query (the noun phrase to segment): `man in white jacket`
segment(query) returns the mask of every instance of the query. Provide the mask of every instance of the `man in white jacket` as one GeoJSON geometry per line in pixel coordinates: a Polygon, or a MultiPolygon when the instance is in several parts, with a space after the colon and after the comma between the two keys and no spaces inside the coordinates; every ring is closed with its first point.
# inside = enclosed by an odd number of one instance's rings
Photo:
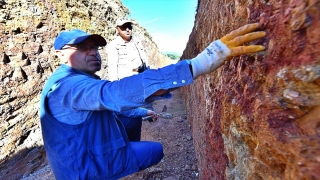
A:
{"type": "Polygon", "coordinates": [[[119,35],[112,41],[107,45],[108,63],[107,61],[108,69],[108,79],[111,81],[117,80],[136,74],[145,70],[147,62],[147,57],[143,46],[140,40],[136,37],[132,37],[132,31],[133,27],[131,21],[125,17],[123,17],[116,20],[116,29],[119,35]]]}
{"type": "MultiPolygon", "coordinates": [[[[132,36],[132,31],[133,27],[131,21],[125,17],[117,18],[116,25],[116,29],[119,35],[112,41],[107,45],[107,50],[108,58],[107,62],[108,72],[108,80],[114,81],[143,72],[147,68],[146,66],[147,60],[145,50],[141,42],[138,38],[132,36]]],[[[139,141],[141,136],[142,117],[147,116],[153,116],[156,120],[157,116],[157,113],[153,111],[152,103],[142,107],[129,111],[123,112],[119,112],[117,115],[120,120],[126,128],[127,133],[130,141],[139,141]]]]}

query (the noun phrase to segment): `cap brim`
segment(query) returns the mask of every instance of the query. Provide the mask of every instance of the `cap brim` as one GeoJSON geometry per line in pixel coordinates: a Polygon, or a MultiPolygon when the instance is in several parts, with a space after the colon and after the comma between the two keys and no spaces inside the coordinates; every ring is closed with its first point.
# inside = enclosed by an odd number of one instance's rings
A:
{"type": "Polygon", "coordinates": [[[130,21],[125,21],[121,23],[116,24],[118,25],[116,26],[121,26],[127,23],[131,23],[132,25],[132,22],[130,21]]]}
{"type": "Polygon", "coordinates": [[[90,39],[94,42],[96,46],[105,46],[106,44],[106,40],[101,36],[97,34],[93,34],[91,35],[81,36],[71,40],[72,41],[70,41],[65,44],[76,44],[80,43],[86,39],[90,39]]]}

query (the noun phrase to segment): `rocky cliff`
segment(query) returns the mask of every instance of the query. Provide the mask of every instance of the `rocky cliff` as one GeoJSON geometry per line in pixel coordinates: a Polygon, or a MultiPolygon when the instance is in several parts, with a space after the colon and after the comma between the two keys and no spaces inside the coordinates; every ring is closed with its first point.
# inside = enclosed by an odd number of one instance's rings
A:
{"type": "MultiPolygon", "coordinates": [[[[39,96],[45,81],[52,72],[57,68],[60,63],[55,55],[52,45],[57,34],[62,30],[66,30],[78,28],[88,32],[100,34],[106,38],[108,42],[115,38],[116,34],[115,25],[116,18],[129,14],[129,10],[121,4],[121,0],[92,0],[88,1],[62,0],[0,0],[0,65],[1,69],[0,76],[1,80],[0,85],[0,112],[1,118],[0,131],[1,135],[0,144],[0,179],[18,179],[47,163],[42,145],[41,132],[39,125],[39,96]]],[[[142,41],[148,50],[148,54],[151,66],[155,67],[164,66],[162,63],[167,61],[165,56],[160,53],[156,45],[152,40],[145,29],[136,24],[134,28],[135,35],[140,37],[142,41]]],[[[104,60],[104,67],[107,60],[105,51],[100,51],[101,55],[104,60]]],[[[106,71],[102,70],[99,74],[102,78],[106,78],[106,71]]]]}
{"type": "Polygon", "coordinates": [[[194,26],[182,59],[195,57],[199,53],[212,41],[247,23],[261,22],[261,30],[266,31],[267,35],[264,39],[255,42],[266,46],[267,50],[260,53],[234,58],[226,63],[213,73],[198,78],[193,85],[183,88],[188,115],[192,127],[197,155],[202,179],[320,179],[320,51],[318,47],[320,43],[320,5],[319,0],[231,0],[221,1],[199,0],[198,9],[194,26]]]}

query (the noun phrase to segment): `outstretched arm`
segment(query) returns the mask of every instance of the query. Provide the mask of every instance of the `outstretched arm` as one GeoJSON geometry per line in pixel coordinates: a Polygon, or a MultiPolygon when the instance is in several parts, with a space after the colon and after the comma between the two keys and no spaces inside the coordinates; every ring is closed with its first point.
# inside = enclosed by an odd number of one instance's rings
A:
{"type": "MultiPolygon", "coordinates": [[[[201,75],[210,73],[214,71],[223,64],[223,62],[232,58],[233,57],[257,52],[265,50],[265,47],[261,45],[249,45],[247,46],[242,44],[251,42],[262,38],[267,34],[263,31],[253,32],[260,27],[260,23],[254,23],[252,24],[248,24],[237,29],[224,36],[220,39],[213,42],[203,51],[194,58],[189,61],[191,71],[194,79],[195,79],[201,75]]],[[[167,93],[167,90],[162,89],[152,94],[155,96],[159,96],[167,93]]]]}

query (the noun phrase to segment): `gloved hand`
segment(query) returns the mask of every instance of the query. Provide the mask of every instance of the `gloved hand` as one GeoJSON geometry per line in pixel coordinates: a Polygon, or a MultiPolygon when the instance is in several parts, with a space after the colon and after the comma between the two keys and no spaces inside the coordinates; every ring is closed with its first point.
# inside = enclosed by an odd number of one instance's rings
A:
{"type": "Polygon", "coordinates": [[[258,23],[254,23],[252,24],[248,24],[237,29],[226,35],[219,40],[213,42],[203,51],[190,61],[192,67],[193,75],[194,79],[203,74],[206,74],[212,72],[220,66],[224,61],[229,59],[235,56],[239,56],[245,54],[253,53],[265,50],[265,46],[258,45],[240,46],[246,43],[265,37],[266,33],[262,31],[255,32],[251,32],[257,29],[261,25],[258,23]]]}

